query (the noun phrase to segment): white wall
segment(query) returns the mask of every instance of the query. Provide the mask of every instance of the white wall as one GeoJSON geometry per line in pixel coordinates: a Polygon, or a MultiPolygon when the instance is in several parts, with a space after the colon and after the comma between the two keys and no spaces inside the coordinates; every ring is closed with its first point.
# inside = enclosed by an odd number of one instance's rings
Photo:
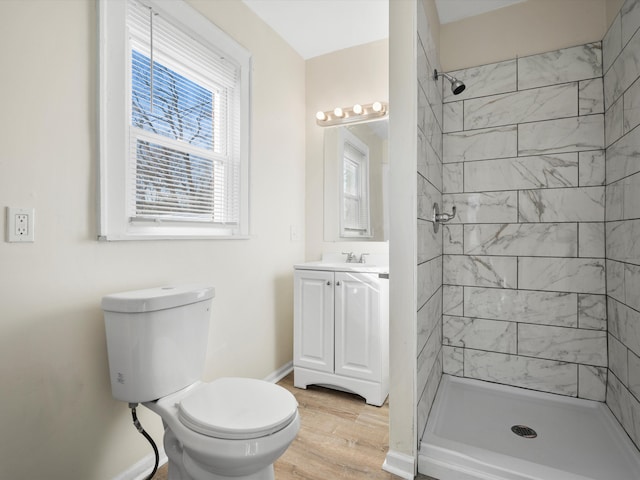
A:
{"type": "Polygon", "coordinates": [[[306,98],[307,112],[305,120],[306,134],[306,260],[318,260],[324,252],[353,251],[357,253],[388,253],[388,242],[328,242],[324,240],[323,221],[323,186],[324,172],[323,137],[325,128],[317,125],[315,119],[315,112],[331,110],[336,107],[347,107],[356,103],[367,104],[376,101],[387,102],[389,97],[388,77],[389,73],[389,59],[388,40],[381,40],[309,59],[306,63],[306,98]]]}
{"type": "MultiPolygon", "coordinates": [[[[212,2],[203,0],[190,2],[252,52],[254,65],[251,185],[252,239],[243,241],[166,241],[111,243],[97,243],[96,191],[97,153],[96,120],[97,51],[96,10],[93,0],[8,0],[0,2],[0,60],[3,65],[1,102],[0,207],[12,206],[36,207],[36,243],[27,244],[0,243],[0,378],[2,382],[2,409],[0,415],[0,479],[105,479],[113,477],[150,452],[149,446],[131,424],[127,405],[111,400],[102,314],[99,307],[101,295],[173,282],[203,282],[216,287],[205,379],[231,374],[263,378],[292,359],[292,264],[304,260],[304,242],[290,242],[290,225],[304,229],[304,152],[305,79],[304,61],[239,1],[212,2]]],[[[141,407],[140,419],[156,439],[161,439],[160,421],[141,407]]]]}

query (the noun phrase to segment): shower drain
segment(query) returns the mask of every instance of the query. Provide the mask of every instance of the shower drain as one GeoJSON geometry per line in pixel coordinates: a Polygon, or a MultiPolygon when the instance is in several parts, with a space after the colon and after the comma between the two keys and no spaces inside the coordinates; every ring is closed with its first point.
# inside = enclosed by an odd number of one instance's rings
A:
{"type": "Polygon", "coordinates": [[[527,426],[521,425],[515,425],[511,427],[511,431],[517,435],[521,437],[528,438],[536,438],[537,436],[537,432],[533,429],[527,426]]]}

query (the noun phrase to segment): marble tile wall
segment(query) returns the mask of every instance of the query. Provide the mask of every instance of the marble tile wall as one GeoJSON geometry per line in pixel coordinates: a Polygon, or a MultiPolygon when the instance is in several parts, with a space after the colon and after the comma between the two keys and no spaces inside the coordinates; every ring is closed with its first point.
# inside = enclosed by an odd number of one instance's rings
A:
{"type": "MultiPolygon", "coordinates": [[[[466,90],[458,97],[444,89],[442,159],[443,188],[442,203],[447,213],[456,205],[457,217],[444,227],[442,307],[443,369],[446,373],[561,394],[605,401],[607,381],[607,318],[605,234],[612,230],[618,246],[634,226],[619,227],[615,222],[605,228],[605,172],[605,96],[603,92],[602,45],[598,42],[450,73],[466,83],[466,90]]],[[[630,140],[617,146],[619,176],[634,168],[627,154],[634,144],[630,140]]],[[[638,100],[629,98],[627,119],[635,118],[638,100]]],[[[630,259],[636,251],[626,244],[617,248],[622,256],[630,259]]],[[[614,192],[620,198],[631,195],[627,189],[614,192]]],[[[622,71],[633,62],[628,58],[622,71]]]]}
{"type": "Polygon", "coordinates": [[[443,116],[441,83],[433,80],[433,71],[440,68],[437,55],[438,49],[430,32],[426,15],[421,2],[417,2],[418,8],[417,42],[418,90],[418,118],[417,131],[418,135],[417,208],[417,312],[417,421],[418,441],[422,437],[442,373],[442,287],[443,255],[442,231],[434,232],[432,220],[432,207],[435,202],[442,204],[443,172],[443,138],[442,134],[443,116]]]}
{"type": "Polygon", "coordinates": [[[603,40],[603,67],[604,81],[606,162],[605,213],[607,298],[609,323],[608,336],[609,360],[608,385],[606,402],[636,445],[640,448],[640,0],[626,0],[603,40]]]}

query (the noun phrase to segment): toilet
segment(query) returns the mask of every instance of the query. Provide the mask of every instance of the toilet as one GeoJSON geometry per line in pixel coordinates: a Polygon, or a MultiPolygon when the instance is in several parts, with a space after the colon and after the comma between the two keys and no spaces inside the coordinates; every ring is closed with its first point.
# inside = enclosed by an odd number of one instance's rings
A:
{"type": "Polygon", "coordinates": [[[295,438],[300,427],[297,401],[289,391],[272,383],[255,379],[231,377],[220,378],[208,383],[201,381],[205,363],[211,306],[214,295],[213,287],[194,285],[162,287],[114,294],[102,297],[112,392],[114,398],[134,405],[141,403],[161,417],[165,428],[164,446],[169,462],[169,480],[274,480],[273,464],[286,450],[295,438]]]}

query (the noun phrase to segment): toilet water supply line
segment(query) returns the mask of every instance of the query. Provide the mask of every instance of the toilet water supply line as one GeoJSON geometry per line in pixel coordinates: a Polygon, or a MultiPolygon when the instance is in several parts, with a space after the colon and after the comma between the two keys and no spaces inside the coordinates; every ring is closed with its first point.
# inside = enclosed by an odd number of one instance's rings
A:
{"type": "Polygon", "coordinates": [[[138,431],[140,433],[147,439],[153,448],[155,455],[155,464],[153,470],[150,475],[143,480],[151,480],[154,476],[157,470],[159,463],[159,454],[158,449],[155,443],[149,434],[144,430],[137,417],[136,411],[137,403],[129,403],[129,407],[131,410],[133,422],[134,425],[138,431]]]}

